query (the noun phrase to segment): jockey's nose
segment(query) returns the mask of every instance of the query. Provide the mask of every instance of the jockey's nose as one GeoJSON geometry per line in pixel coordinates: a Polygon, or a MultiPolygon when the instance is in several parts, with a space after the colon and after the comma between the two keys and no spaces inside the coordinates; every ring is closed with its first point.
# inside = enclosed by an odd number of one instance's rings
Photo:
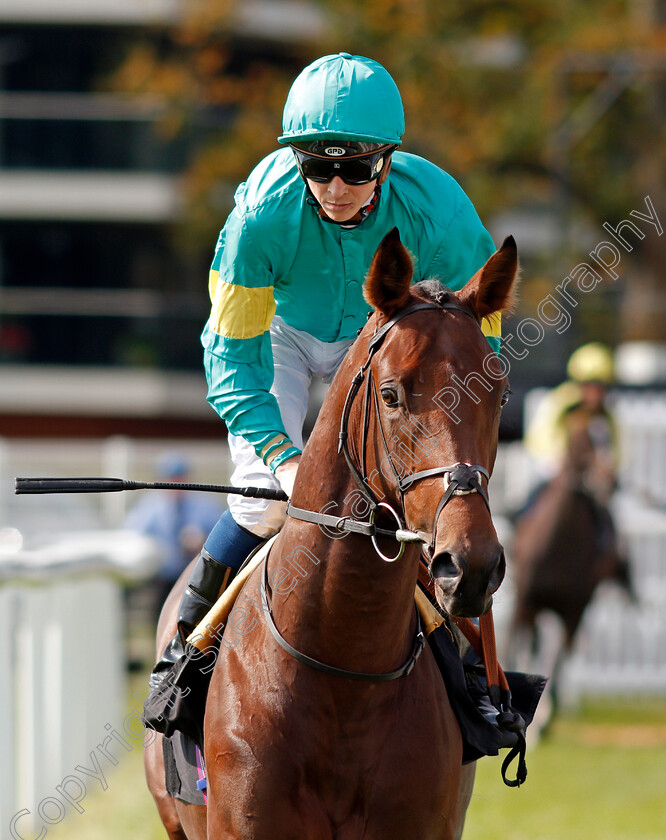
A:
{"type": "Polygon", "coordinates": [[[328,191],[331,196],[338,196],[342,195],[346,191],[347,187],[345,183],[340,176],[335,175],[331,180],[328,185],[328,191]]]}

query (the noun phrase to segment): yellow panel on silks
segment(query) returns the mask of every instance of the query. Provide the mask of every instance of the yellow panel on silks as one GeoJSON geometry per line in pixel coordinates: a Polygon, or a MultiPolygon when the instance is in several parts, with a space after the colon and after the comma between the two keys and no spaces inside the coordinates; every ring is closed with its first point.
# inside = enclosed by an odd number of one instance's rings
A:
{"type": "Polygon", "coordinates": [[[501,331],[502,321],[500,313],[494,313],[482,319],[481,328],[482,332],[493,350],[496,354],[500,354],[501,344],[501,331]]]}
{"type": "Polygon", "coordinates": [[[501,338],[501,313],[493,313],[482,320],[481,327],[483,334],[487,337],[501,338]]]}
{"type": "Polygon", "coordinates": [[[269,328],[275,313],[276,307],[272,286],[250,288],[219,281],[219,271],[210,271],[209,286],[213,303],[209,323],[209,328],[224,338],[243,339],[252,338],[262,334],[269,328]]]}

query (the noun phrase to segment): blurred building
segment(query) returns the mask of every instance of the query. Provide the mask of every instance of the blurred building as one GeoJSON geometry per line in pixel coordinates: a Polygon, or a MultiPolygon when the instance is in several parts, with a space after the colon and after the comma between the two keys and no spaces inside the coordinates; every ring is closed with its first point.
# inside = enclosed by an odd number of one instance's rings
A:
{"type": "MultiPolygon", "coordinates": [[[[206,279],[209,253],[199,265],[181,258],[173,245],[173,230],[182,210],[181,177],[197,145],[209,130],[219,130],[233,115],[223,108],[195,117],[189,130],[170,137],[159,130],[167,103],[154,95],[129,96],[113,91],[108,79],[138,39],[148,40],[161,55],[169,48],[168,29],[191,0],[0,0],[0,437],[50,436],[103,437],[121,432],[132,437],[219,438],[222,426],[206,400],[198,334],[207,315],[206,279]]],[[[627,278],[604,284],[575,311],[577,325],[563,333],[550,328],[547,340],[530,347],[529,359],[512,367],[513,398],[502,415],[501,439],[517,439],[522,433],[522,400],[529,388],[556,384],[563,376],[565,359],[582,340],[601,338],[616,346],[628,337],[620,332],[628,321],[643,330],[641,318],[615,314],[638,306],[662,327],[663,301],[661,273],[649,278],[627,268],[627,278]]],[[[497,242],[511,232],[519,243],[525,278],[518,315],[507,321],[505,332],[514,331],[522,315],[532,318],[538,305],[573,265],[606,235],[598,223],[569,222],[571,195],[563,195],[560,208],[548,192],[484,219],[497,242]]],[[[303,47],[324,30],[320,4],[302,0],[238,0],[218,5],[236,9],[224,44],[235,72],[241,74],[257,55],[277,66],[300,69],[303,47]]],[[[526,61],[526,50],[519,37],[483,36],[466,46],[471,65],[504,68],[526,61]]],[[[663,385],[665,378],[649,380],[646,371],[663,368],[663,345],[646,368],[644,347],[632,354],[632,385],[663,385]]],[[[635,2],[635,14],[663,28],[665,1],[635,2]]],[[[590,93],[593,117],[610,109],[615,98],[605,99],[605,70],[590,93]]],[[[581,137],[589,126],[571,102],[564,107],[564,128],[581,137]]],[[[663,240],[652,236],[649,247],[662,249],[653,262],[663,261],[663,240]]],[[[628,81],[622,74],[608,82],[615,93],[628,81]]],[[[567,160],[569,145],[560,142],[558,161],[567,160]]],[[[663,101],[662,81],[654,101],[663,101]]]]}
{"type": "MultiPolygon", "coordinates": [[[[180,210],[179,174],[185,169],[194,136],[166,137],[155,129],[165,104],[154,96],[132,97],[112,92],[105,81],[138,37],[151,39],[159,47],[165,40],[165,28],[175,20],[181,3],[171,0],[0,0],[0,381],[0,436],[101,436],[115,433],[171,437],[220,437],[220,422],[206,403],[198,336],[208,310],[205,279],[208,266],[182,265],[172,245],[171,232],[180,210]]],[[[302,39],[315,32],[320,20],[300,2],[275,1],[242,3],[232,37],[240,62],[258,52],[271,53],[271,45],[302,39]]],[[[226,115],[217,114],[217,129],[226,115]]]]}

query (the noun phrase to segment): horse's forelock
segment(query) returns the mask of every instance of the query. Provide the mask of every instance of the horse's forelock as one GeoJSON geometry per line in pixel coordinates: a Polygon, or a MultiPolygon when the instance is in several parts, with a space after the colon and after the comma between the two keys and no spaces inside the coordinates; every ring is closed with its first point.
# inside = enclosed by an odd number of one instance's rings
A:
{"type": "Polygon", "coordinates": [[[412,287],[412,291],[422,298],[441,306],[449,301],[451,293],[449,289],[442,283],[438,280],[434,279],[428,279],[417,283],[412,287]]]}

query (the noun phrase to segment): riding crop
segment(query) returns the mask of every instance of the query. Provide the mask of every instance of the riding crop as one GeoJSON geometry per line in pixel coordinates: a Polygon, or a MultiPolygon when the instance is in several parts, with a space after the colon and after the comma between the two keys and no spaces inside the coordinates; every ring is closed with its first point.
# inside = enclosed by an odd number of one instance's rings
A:
{"type": "Polygon", "coordinates": [[[15,480],[15,494],[86,493],[111,492],[146,489],[164,489],[226,493],[249,497],[280,501],[289,501],[283,490],[255,487],[237,487],[225,485],[170,482],[145,482],[113,478],[17,478],[15,480]]]}

